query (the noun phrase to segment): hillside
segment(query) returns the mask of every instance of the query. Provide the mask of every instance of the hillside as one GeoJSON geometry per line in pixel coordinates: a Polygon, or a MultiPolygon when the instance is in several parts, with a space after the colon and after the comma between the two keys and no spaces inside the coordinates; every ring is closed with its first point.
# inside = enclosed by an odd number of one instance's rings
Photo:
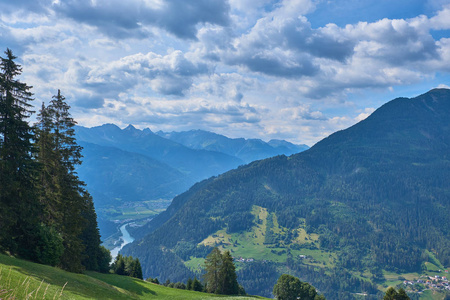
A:
{"type": "Polygon", "coordinates": [[[57,268],[33,263],[0,254],[0,297],[7,299],[118,299],[162,299],[214,299],[220,297],[220,299],[262,299],[258,297],[249,296],[245,297],[236,297],[208,294],[165,287],[129,277],[112,274],[104,274],[92,272],[87,272],[84,274],[76,274],[63,271],[57,268]]]}
{"type": "Polygon", "coordinates": [[[196,265],[213,244],[230,250],[236,258],[254,259],[254,263],[243,262],[239,267],[241,279],[247,291],[267,295],[268,275],[286,270],[313,284],[330,299],[347,299],[358,293],[368,294],[367,299],[379,299],[378,289],[384,289],[393,279],[386,274],[420,274],[430,271],[427,264],[450,268],[450,128],[450,90],[436,89],[412,99],[400,98],[388,102],[366,119],[348,129],[333,134],[306,151],[289,157],[281,156],[255,162],[193,186],[189,191],[175,198],[167,211],[159,215],[140,232],[140,236],[148,235],[124,249],[124,253],[140,258],[145,276],[176,279],[196,271],[196,265]]]}

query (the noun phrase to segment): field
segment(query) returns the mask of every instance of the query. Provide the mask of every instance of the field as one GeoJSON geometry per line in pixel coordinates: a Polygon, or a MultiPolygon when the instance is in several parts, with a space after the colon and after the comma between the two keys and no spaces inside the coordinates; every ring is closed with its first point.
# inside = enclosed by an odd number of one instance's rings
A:
{"type": "MultiPolygon", "coordinates": [[[[206,245],[219,245],[220,250],[229,250],[236,261],[238,269],[249,261],[240,262],[236,259],[242,258],[244,259],[267,260],[285,263],[288,256],[288,250],[295,257],[303,257],[303,262],[308,265],[325,267],[333,267],[337,258],[335,253],[324,251],[318,248],[318,234],[307,234],[305,228],[301,227],[297,229],[293,238],[286,244],[284,237],[288,234],[288,230],[278,224],[276,215],[268,213],[267,209],[259,206],[253,206],[252,214],[260,221],[249,232],[228,234],[225,228],[220,230],[209,236],[200,243],[206,245]],[[272,231],[274,236],[278,237],[278,240],[267,242],[267,235],[269,230],[272,231]]],[[[194,264],[190,261],[186,261],[186,265],[192,269],[194,264]]],[[[193,258],[197,263],[197,259],[193,258]]]]}
{"type": "Polygon", "coordinates": [[[103,274],[92,272],[87,272],[84,274],[76,274],[63,271],[57,268],[33,263],[4,255],[0,255],[0,299],[119,299],[211,299],[215,298],[228,299],[262,299],[264,298],[251,296],[245,297],[235,297],[209,294],[170,288],[150,283],[137,279],[129,277],[110,274],[103,274]]]}

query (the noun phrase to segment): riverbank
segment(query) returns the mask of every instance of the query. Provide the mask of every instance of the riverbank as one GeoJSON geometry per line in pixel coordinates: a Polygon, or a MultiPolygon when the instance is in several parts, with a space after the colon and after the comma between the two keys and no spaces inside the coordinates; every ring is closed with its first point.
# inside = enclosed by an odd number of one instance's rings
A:
{"type": "Polygon", "coordinates": [[[121,236],[118,241],[119,243],[119,245],[113,249],[111,251],[112,261],[114,261],[118,254],[121,249],[126,245],[133,242],[135,240],[134,239],[127,230],[126,227],[132,223],[126,223],[120,227],[121,236]]]}

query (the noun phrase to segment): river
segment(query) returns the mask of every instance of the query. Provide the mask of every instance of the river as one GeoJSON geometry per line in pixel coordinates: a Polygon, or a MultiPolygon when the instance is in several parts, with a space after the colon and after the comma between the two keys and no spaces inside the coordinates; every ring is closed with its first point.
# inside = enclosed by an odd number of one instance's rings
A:
{"type": "Polygon", "coordinates": [[[134,239],[129,233],[126,229],[126,225],[127,226],[131,223],[129,223],[122,225],[120,228],[122,235],[119,240],[119,241],[122,240],[122,243],[117,247],[111,250],[112,261],[114,261],[120,250],[126,245],[134,241],[134,239]]]}

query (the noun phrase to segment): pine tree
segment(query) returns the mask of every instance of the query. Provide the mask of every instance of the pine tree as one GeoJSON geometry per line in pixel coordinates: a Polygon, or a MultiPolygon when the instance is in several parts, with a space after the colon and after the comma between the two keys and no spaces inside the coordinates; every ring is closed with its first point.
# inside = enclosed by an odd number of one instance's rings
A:
{"type": "Polygon", "coordinates": [[[187,281],[186,289],[188,290],[192,290],[193,288],[193,280],[189,277],[187,281]]]}
{"type": "Polygon", "coordinates": [[[64,251],[60,259],[60,265],[63,269],[75,272],[81,272],[84,268],[82,264],[85,246],[81,238],[82,233],[85,229],[86,221],[83,217],[89,209],[89,198],[83,188],[84,184],[79,180],[74,168],[81,163],[81,147],[77,145],[74,135],[74,127],[76,123],[71,117],[69,112],[70,106],[65,102],[65,98],[58,89],[58,94],[52,98],[50,104],[47,108],[43,105],[39,115],[38,134],[38,144],[39,148],[38,159],[42,170],[40,178],[41,187],[40,198],[45,208],[44,222],[51,226],[57,226],[63,240],[64,251]]]}
{"type": "Polygon", "coordinates": [[[126,274],[125,269],[125,262],[123,256],[120,254],[118,254],[113,265],[113,269],[115,274],[121,275],[125,275],[126,274]]]}
{"type": "Polygon", "coordinates": [[[97,216],[94,207],[93,200],[90,194],[86,191],[84,191],[82,197],[85,201],[84,210],[81,215],[86,221],[83,231],[81,235],[81,240],[85,246],[83,258],[82,263],[87,270],[100,271],[100,265],[102,260],[105,259],[101,257],[106,254],[100,248],[101,243],[101,239],[100,234],[98,227],[97,220],[97,216]]]}
{"type": "Polygon", "coordinates": [[[26,120],[30,117],[33,112],[31,108],[32,95],[30,87],[15,78],[20,75],[22,70],[21,66],[14,62],[17,57],[13,55],[11,49],[6,49],[6,58],[0,57],[0,180],[1,184],[0,191],[0,248],[33,260],[37,258],[37,245],[40,239],[39,230],[39,217],[40,208],[36,200],[35,189],[35,177],[36,167],[32,157],[34,150],[32,142],[33,134],[32,129],[26,120]]]}
{"type": "Polygon", "coordinates": [[[37,159],[40,163],[39,190],[39,199],[44,208],[42,221],[48,228],[56,227],[62,238],[64,250],[60,258],[60,265],[63,269],[75,272],[79,272],[86,268],[90,270],[99,270],[99,261],[105,260],[105,252],[100,249],[101,242],[92,198],[84,188],[84,183],[80,181],[75,171],[76,166],[81,164],[81,148],[76,142],[74,128],[76,123],[71,116],[69,111],[70,107],[65,100],[59,89],[57,94],[52,99],[48,108],[43,104],[38,116],[37,133],[37,144],[39,148],[37,159]]]}
{"type": "Polygon", "coordinates": [[[229,251],[225,251],[222,256],[222,262],[219,275],[220,275],[221,286],[220,291],[221,294],[230,295],[235,295],[239,294],[239,285],[238,285],[236,272],[232,257],[229,251]]]}
{"type": "Polygon", "coordinates": [[[133,275],[134,273],[133,277],[140,279],[144,279],[143,278],[142,270],[140,262],[138,258],[136,258],[136,261],[134,266],[133,275]]]}
{"type": "Polygon", "coordinates": [[[205,283],[207,284],[207,292],[212,293],[221,293],[222,281],[220,277],[220,271],[222,267],[222,261],[223,263],[222,255],[219,249],[216,246],[206,258],[205,262],[205,266],[206,272],[204,276],[205,283]]]}
{"type": "Polygon", "coordinates": [[[203,291],[203,287],[200,281],[195,277],[193,281],[193,283],[192,290],[197,291],[201,291],[199,292],[203,291]]]}

